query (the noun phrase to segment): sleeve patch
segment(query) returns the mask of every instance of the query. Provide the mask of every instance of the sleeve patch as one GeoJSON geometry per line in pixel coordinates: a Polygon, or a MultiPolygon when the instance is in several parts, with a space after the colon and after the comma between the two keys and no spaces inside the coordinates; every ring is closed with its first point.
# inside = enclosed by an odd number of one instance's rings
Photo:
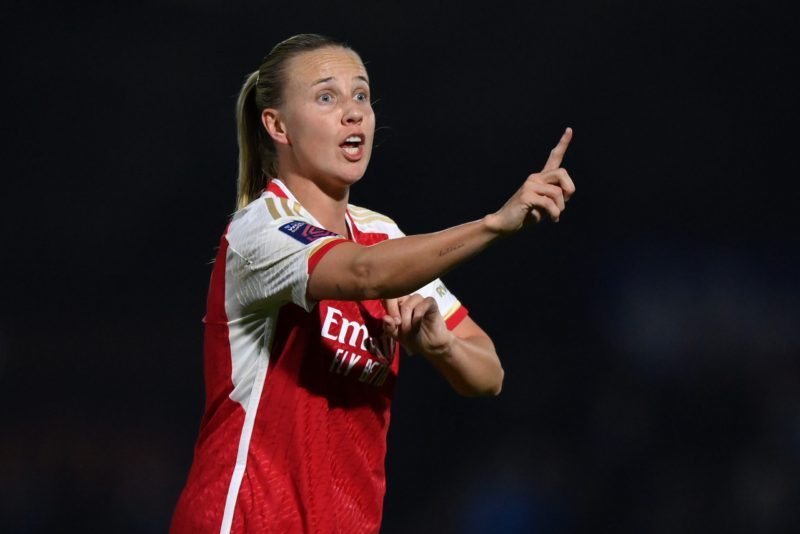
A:
{"type": "Polygon", "coordinates": [[[279,230],[304,244],[308,244],[320,238],[331,236],[338,236],[340,235],[302,221],[292,221],[279,227],[279,230]]]}

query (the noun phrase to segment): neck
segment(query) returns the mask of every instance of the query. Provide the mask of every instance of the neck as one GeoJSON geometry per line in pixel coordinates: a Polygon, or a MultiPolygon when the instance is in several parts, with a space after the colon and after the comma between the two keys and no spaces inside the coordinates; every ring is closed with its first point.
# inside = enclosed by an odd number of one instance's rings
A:
{"type": "Polygon", "coordinates": [[[326,229],[347,236],[348,230],[345,220],[346,209],[349,197],[349,187],[337,188],[329,188],[315,181],[290,172],[285,175],[279,174],[280,178],[290,190],[300,203],[326,229]]]}

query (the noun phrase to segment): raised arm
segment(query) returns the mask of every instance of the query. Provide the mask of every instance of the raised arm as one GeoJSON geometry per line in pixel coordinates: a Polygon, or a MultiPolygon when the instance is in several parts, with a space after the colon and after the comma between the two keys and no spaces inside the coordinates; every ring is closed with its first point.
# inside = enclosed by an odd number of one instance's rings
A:
{"type": "Polygon", "coordinates": [[[576,189],[566,170],[560,167],[573,131],[568,127],[549,157],[541,172],[530,175],[510,199],[497,211],[478,220],[430,234],[423,234],[388,240],[372,246],[363,246],[353,243],[343,243],[331,249],[319,262],[310,276],[307,288],[308,296],[313,300],[331,299],[344,300],[359,300],[400,297],[414,291],[485,249],[498,238],[515,233],[528,224],[539,222],[544,216],[558,222],[566,202],[576,189]]]}

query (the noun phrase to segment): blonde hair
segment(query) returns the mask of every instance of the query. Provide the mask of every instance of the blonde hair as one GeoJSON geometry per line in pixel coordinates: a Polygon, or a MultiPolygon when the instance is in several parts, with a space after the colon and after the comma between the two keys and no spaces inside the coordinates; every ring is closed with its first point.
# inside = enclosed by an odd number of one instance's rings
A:
{"type": "Polygon", "coordinates": [[[237,134],[239,150],[237,198],[237,209],[241,209],[257,198],[265,188],[269,179],[276,177],[278,161],[274,143],[261,122],[261,111],[267,108],[277,108],[282,104],[286,79],[286,67],[289,60],[299,54],[327,47],[338,47],[350,49],[348,45],[318,34],[298,34],[277,44],[264,59],[258,70],[249,74],[238,96],[236,107],[237,134]]]}

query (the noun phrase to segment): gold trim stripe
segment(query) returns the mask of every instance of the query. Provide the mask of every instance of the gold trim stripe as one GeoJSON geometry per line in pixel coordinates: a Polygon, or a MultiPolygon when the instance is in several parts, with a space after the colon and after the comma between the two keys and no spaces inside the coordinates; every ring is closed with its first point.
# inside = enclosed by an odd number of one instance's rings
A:
{"type": "Polygon", "coordinates": [[[347,206],[350,211],[353,211],[365,213],[375,213],[375,212],[366,208],[350,204],[347,206]]]}
{"type": "Polygon", "coordinates": [[[458,309],[461,305],[460,301],[456,301],[454,305],[449,309],[447,313],[443,315],[443,317],[445,321],[451,317],[458,309]]]}
{"type": "Polygon", "coordinates": [[[352,205],[348,205],[348,210],[352,218],[361,222],[368,222],[374,220],[384,220],[393,224],[395,224],[391,218],[378,212],[361,207],[352,205]]]}
{"type": "Polygon", "coordinates": [[[312,246],[308,255],[308,258],[310,258],[323,246],[328,243],[332,240],[336,240],[345,239],[341,236],[328,236],[320,239],[317,243],[312,246]]]}
{"type": "Polygon", "coordinates": [[[378,215],[382,215],[381,213],[365,208],[360,207],[351,205],[348,205],[348,209],[351,213],[355,212],[354,213],[360,216],[378,215]]]}
{"type": "Polygon", "coordinates": [[[276,220],[281,218],[281,215],[280,215],[272,198],[267,198],[266,201],[267,208],[271,216],[276,220]]]}
{"type": "Polygon", "coordinates": [[[359,223],[365,224],[374,221],[381,221],[386,222],[391,224],[395,224],[393,220],[383,215],[377,214],[370,216],[363,216],[359,217],[351,214],[353,220],[359,223]]]}
{"type": "Polygon", "coordinates": [[[294,212],[290,206],[289,201],[288,199],[284,198],[280,197],[282,198],[279,198],[281,205],[287,215],[287,216],[298,215],[299,217],[299,214],[294,212]]]}

